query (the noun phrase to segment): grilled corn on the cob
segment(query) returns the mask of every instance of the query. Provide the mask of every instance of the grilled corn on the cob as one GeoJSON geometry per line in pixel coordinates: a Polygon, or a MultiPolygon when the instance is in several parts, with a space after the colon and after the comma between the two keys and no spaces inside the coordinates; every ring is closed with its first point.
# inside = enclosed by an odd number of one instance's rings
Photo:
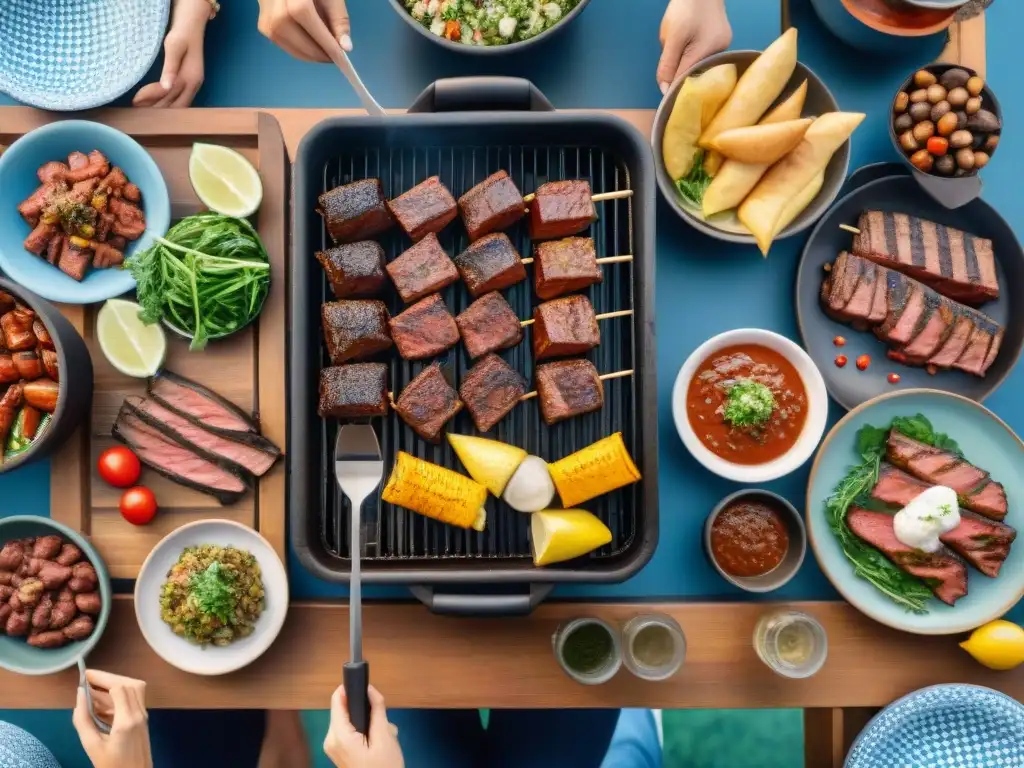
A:
{"type": "Polygon", "coordinates": [[[621,432],[617,432],[549,465],[549,470],[564,507],[570,508],[616,489],[640,481],[641,474],[630,457],[622,438],[621,432]]]}
{"type": "Polygon", "coordinates": [[[382,494],[384,500],[448,524],[483,531],[486,523],[486,511],[484,506],[487,496],[487,488],[471,479],[453,471],[399,451],[394,468],[382,494]]]}

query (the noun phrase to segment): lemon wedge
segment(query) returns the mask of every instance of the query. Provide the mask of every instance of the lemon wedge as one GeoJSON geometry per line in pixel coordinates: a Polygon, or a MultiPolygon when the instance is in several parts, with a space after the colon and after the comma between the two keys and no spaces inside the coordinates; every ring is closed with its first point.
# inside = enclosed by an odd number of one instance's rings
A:
{"type": "Polygon", "coordinates": [[[509,481],[528,454],[525,450],[494,440],[470,436],[447,433],[448,440],[468,473],[475,480],[489,489],[496,497],[500,497],[509,481]]]}
{"type": "Polygon", "coordinates": [[[534,513],[531,518],[531,535],[534,563],[537,567],[572,559],[588,553],[611,541],[612,535],[609,529],[595,516],[589,512],[579,509],[549,509],[534,513]]]}
{"type": "Polygon", "coordinates": [[[991,669],[1003,671],[1013,669],[1024,663],[1024,628],[1005,620],[996,620],[977,628],[966,641],[959,645],[981,664],[991,669]]]}
{"type": "Polygon", "coordinates": [[[263,192],[262,183],[257,170],[244,156],[232,149],[222,146],[203,143],[194,143],[189,161],[189,178],[196,195],[211,210],[226,215],[241,218],[249,216],[256,212],[261,204],[263,192]]]}
{"type": "Polygon", "coordinates": [[[167,345],[165,333],[159,325],[146,325],[139,318],[140,307],[137,303],[121,299],[110,299],[100,308],[97,319],[96,335],[104,355],[115,369],[128,376],[142,378],[154,375],[159,369],[165,357],[167,345]]]}

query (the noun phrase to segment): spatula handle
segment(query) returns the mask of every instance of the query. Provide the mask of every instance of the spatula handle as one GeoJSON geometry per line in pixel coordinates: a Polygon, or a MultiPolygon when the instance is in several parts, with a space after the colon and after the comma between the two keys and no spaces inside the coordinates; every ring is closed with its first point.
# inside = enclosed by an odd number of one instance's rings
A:
{"type": "Polygon", "coordinates": [[[366,661],[345,663],[343,670],[343,680],[347,701],[350,720],[355,729],[364,736],[368,734],[370,719],[370,705],[368,696],[369,674],[369,667],[366,661]]]}

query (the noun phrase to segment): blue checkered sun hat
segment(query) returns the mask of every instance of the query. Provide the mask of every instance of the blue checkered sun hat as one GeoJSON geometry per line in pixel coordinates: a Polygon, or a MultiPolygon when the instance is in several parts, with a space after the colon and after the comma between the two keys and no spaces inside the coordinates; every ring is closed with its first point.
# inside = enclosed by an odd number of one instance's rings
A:
{"type": "Polygon", "coordinates": [[[23,103],[49,110],[68,111],[87,109],[107,104],[131,89],[147,72],[159,53],[167,23],[170,0],[0,0],[0,90],[23,103]]]}
{"type": "Polygon", "coordinates": [[[893,703],[872,720],[856,741],[847,758],[846,768],[1021,768],[1024,764],[1024,705],[999,692],[979,686],[955,684],[929,687],[911,694],[893,703]]]}

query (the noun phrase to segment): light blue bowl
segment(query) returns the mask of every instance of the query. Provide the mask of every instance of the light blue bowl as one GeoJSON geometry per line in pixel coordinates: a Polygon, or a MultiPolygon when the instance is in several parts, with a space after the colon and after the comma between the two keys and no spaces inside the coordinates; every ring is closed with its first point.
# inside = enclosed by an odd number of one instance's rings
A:
{"type": "Polygon", "coordinates": [[[873,718],[854,743],[845,763],[846,768],[1016,768],[1024,764],[1024,706],[1007,695],[985,687],[962,684],[948,684],[924,688],[894,702],[873,718]]]}
{"type": "Polygon", "coordinates": [[[37,168],[48,161],[65,161],[71,151],[89,152],[98,148],[113,164],[122,168],[130,181],[139,186],[148,229],[139,240],[129,244],[126,255],[151,246],[155,236],[164,234],[169,229],[171,212],[169,193],[161,172],[150,154],[136,141],[122,132],[99,123],[76,120],[54,122],[33,130],[16,141],[0,156],[0,269],[12,279],[37,294],[52,301],[73,304],[84,304],[100,302],[133,290],[136,284],[129,272],[117,268],[90,269],[82,282],[76,281],[43,259],[25,250],[23,242],[31,230],[17,211],[17,206],[38,188],[37,168]]]}
{"type": "Polygon", "coordinates": [[[992,580],[969,567],[968,594],[951,607],[933,598],[925,615],[909,613],[863,579],[855,575],[825,518],[825,501],[852,465],[861,463],[855,447],[857,433],[864,425],[886,426],[897,416],[925,415],[937,430],[955,439],[968,460],[990,472],[992,478],[1005,486],[1009,508],[1006,523],[1020,530],[1024,524],[1024,444],[995,414],[976,402],[954,394],[927,389],[910,389],[876,397],[849,412],[827,435],[815,459],[808,484],[806,518],[809,539],[822,570],[847,601],[874,620],[906,632],[934,635],[964,633],[1004,615],[1024,596],[1024,540],[1017,539],[998,578],[992,580]]]}

